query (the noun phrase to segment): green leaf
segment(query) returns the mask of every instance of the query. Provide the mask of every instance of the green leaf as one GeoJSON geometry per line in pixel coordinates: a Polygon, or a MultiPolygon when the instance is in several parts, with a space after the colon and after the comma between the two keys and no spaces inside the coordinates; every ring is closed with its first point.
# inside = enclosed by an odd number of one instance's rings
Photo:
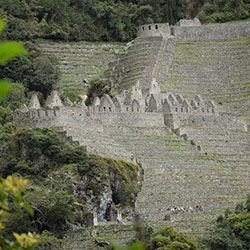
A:
{"type": "Polygon", "coordinates": [[[4,95],[10,90],[10,85],[9,81],[5,80],[1,80],[0,83],[0,101],[4,95]]]}
{"type": "Polygon", "coordinates": [[[28,53],[26,49],[23,46],[21,42],[10,41],[0,42],[0,64],[2,64],[15,57],[19,55],[27,55],[28,53]]]}
{"type": "Polygon", "coordinates": [[[0,21],[0,34],[2,32],[5,26],[5,24],[3,20],[1,18],[0,21]]]}
{"type": "Polygon", "coordinates": [[[26,211],[32,216],[34,215],[34,211],[33,210],[29,204],[28,202],[24,201],[24,206],[23,206],[26,211]]]}
{"type": "Polygon", "coordinates": [[[115,242],[113,242],[112,245],[113,246],[115,250],[124,250],[124,248],[117,243],[115,242]]]}
{"type": "Polygon", "coordinates": [[[129,246],[125,248],[120,245],[117,243],[113,242],[112,245],[113,246],[115,250],[143,250],[144,245],[143,242],[138,241],[129,246]]]}
{"type": "Polygon", "coordinates": [[[129,250],[143,250],[143,243],[139,241],[134,243],[129,247],[129,250]]]}

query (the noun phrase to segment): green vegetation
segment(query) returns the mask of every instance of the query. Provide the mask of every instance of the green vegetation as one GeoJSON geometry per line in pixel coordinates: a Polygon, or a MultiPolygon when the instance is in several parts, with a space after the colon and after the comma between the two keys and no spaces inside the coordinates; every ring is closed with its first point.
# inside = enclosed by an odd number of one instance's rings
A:
{"type": "MultiPolygon", "coordinates": [[[[5,229],[7,224],[16,213],[18,210],[23,209],[30,215],[33,215],[33,211],[27,202],[23,198],[22,193],[24,189],[27,184],[27,180],[20,179],[13,176],[9,176],[5,179],[1,178],[0,183],[0,249],[7,249],[9,250],[14,249],[33,249],[32,246],[36,243],[38,239],[37,235],[29,232],[20,234],[14,232],[15,229],[10,230],[9,234],[6,235],[5,229]]],[[[21,44],[16,42],[0,42],[0,64],[4,63],[18,55],[24,55],[28,53],[21,44]]],[[[5,108],[0,106],[0,126],[4,125],[7,122],[9,122],[12,115],[9,107],[5,108]]],[[[10,88],[10,83],[6,80],[0,80],[0,100],[7,94],[10,88]]],[[[0,34],[4,27],[4,23],[0,18],[0,34]]]]}
{"type": "Polygon", "coordinates": [[[197,17],[204,23],[212,22],[211,23],[225,22],[238,20],[245,19],[249,18],[250,14],[249,12],[250,8],[250,5],[248,0],[224,0],[216,1],[218,0],[201,1],[197,0],[192,2],[194,2],[194,3],[193,7],[199,10],[197,17]]]}
{"type": "MultiPolygon", "coordinates": [[[[12,122],[13,111],[23,103],[27,103],[27,98],[34,91],[38,92],[41,98],[46,98],[58,78],[58,73],[53,64],[56,61],[52,58],[42,55],[33,43],[26,43],[27,50],[30,52],[28,57],[21,56],[27,53],[20,43],[10,42],[1,42],[0,48],[1,63],[6,63],[0,67],[1,75],[15,82],[11,84],[7,81],[1,81],[0,119],[0,152],[0,172],[2,177],[8,178],[1,187],[1,239],[0,244],[5,249],[32,249],[29,247],[37,241],[34,235],[22,233],[31,231],[41,234],[41,240],[36,247],[40,249],[61,249],[62,242],[58,239],[74,224],[86,224],[87,217],[91,212],[86,202],[97,208],[104,190],[110,189],[110,200],[112,208],[133,205],[134,199],[137,192],[138,172],[138,167],[134,164],[108,158],[103,158],[96,155],[89,155],[84,146],[75,146],[66,140],[64,132],[51,129],[37,129],[31,130],[27,129],[17,130],[12,122]],[[20,181],[15,177],[7,177],[11,175],[29,179],[29,185],[24,189],[17,189],[20,181]],[[12,185],[10,181],[14,182],[16,193],[8,190],[12,185]],[[9,207],[8,201],[13,197],[14,201],[9,207]],[[13,213],[16,205],[22,208],[13,213]],[[11,59],[18,54],[19,58],[11,59]],[[12,236],[13,228],[16,233],[12,236]],[[19,196],[22,191],[23,197],[19,196]]],[[[74,93],[68,93],[68,97],[75,97],[74,93]]],[[[1,31],[4,26],[1,21],[1,31]]]]}
{"type": "Polygon", "coordinates": [[[146,225],[143,225],[141,221],[137,221],[135,224],[136,236],[132,243],[127,246],[121,246],[117,244],[113,244],[114,250],[199,250],[198,245],[195,239],[190,238],[186,235],[184,233],[178,232],[170,226],[164,226],[160,229],[154,232],[152,228],[146,225]]]}
{"type": "Polygon", "coordinates": [[[1,179],[0,182],[0,242],[0,249],[13,250],[18,249],[22,249],[33,250],[32,245],[38,242],[38,235],[29,232],[20,234],[16,233],[16,228],[12,228],[8,234],[6,234],[6,226],[13,217],[23,208],[29,215],[33,216],[33,211],[25,199],[23,198],[22,193],[24,189],[27,184],[27,180],[24,180],[13,176],[9,176],[5,179],[1,179]]]}
{"type": "MultiPolygon", "coordinates": [[[[9,42],[5,41],[0,43],[0,65],[3,64],[7,63],[10,60],[20,55],[27,55],[27,51],[26,50],[22,45],[21,43],[15,42],[9,42]]],[[[1,100],[3,96],[7,94],[10,89],[10,85],[8,80],[0,80],[0,100],[1,100]]],[[[1,34],[5,26],[5,24],[0,17],[0,34],[1,34]]],[[[1,77],[4,77],[2,74],[1,77]]]]}
{"type": "Polygon", "coordinates": [[[105,78],[101,78],[97,77],[98,78],[95,78],[90,81],[87,93],[88,97],[87,102],[87,104],[92,104],[92,101],[93,103],[95,97],[101,97],[105,94],[111,94],[111,84],[110,80],[105,78]]]}
{"type": "Polygon", "coordinates": [[[89,211],[85,204],[86,201],[92,199],[93,206],[98,206],[101,195],[108,188],[112,194],[113,205],[128,206],[132,205],[137,191],[138,173],[138,167],[134,164],[123,161],[100,157],[96,155],[89,155],[84,146],[75,146],[63,138],[64,134],[53,129],[36,129],[32,130],[26,129],[15,131],[6,124],[1,128],[0,139],[1,149],[0,170],[1,176],[5,177],[11,174],[24,177],[31,181],[24,193],[24,197],[29,203],[34,212],[34,216],[32,219],[25,210],[21,210],[9,220],[4,231],[6,235],[15,227],[17,233],[32,231],[41,233],[46,230],[53,233],[53,235],[44,237],[57,242],[54,244],[59,244],[54,236],[61,237],[64,233],[72,224],[77,223],[85,224],[89,211]],[[83,180],[86,180],[84,185],[81,184],[83,180]],[[80,194],[75,190],[81,190],[80,194]]]}
{"type": "MultiPolygon", "coordinates": [[[[82,99],[79,95],[79,94],[73,91],[67,91],[69,92],[65,92],[60,96],[62,100],[63,101],[64,101],[68,98],[72,103],[79,103],[82,99]]],[[[79,87],[78,85],[77,87],[79,87]]]]}
{"type": "Polygon", "coordinates": [[[149,249],[156,250],[160,250],[164,249],[169,250],[175,250],[179,249],[186,250],[197,250],[198,248],[196,241],[193,239],[189,238],[184,234],[180,232],[175,231],[171,226],[165,226],[154,234],[154,236],[152,239],[151,244],[151,248],[149,249]]]}
{"type": "Polygon", "coordinates": [[[241,203],[236,206],[234,211],[226,210],[224,216],[219,216],[213,224],[211,230],[211,236],[201,239],[200,242],[202,249],[217,250],[221,250],[226,249],[231,250],[236,249],[238,250],[249,249],[250,241],[250,196],[249,194],[245,203],[245,204],[241,203]]]}
{"type": "Polygon", "coordinates": [[[41,51],[35,44],[27,41],[24,45],[29,52],[29,56],[19,56],[13,59],[4,65],[0,66],[0,70],[2,78],[7,78],[16,83],[21,83],[24,87],[23,91],[26,96],[32,91],[39,92],[41,97],[46,98],[50,93],[53,88],[57,82],[59,78],[59,70],[55,65],[57,60],[51,56],[43,55],[41,51]]]}
{"type": "Polygon", "coordinates": [[[192,18],[196,16],[203,22],[226,22],[234,20],[240,20],[249,18],[249,13],[250,5],[248,0],[211,0],[207,1],[203,0],[192,0],[188,1],[182,0],[160,0],[156,1],[152,0],[122,0],[118,1],[112,0],[96,0],[92,1],[88,0],[80,1],[66,0],[29,0],[31,1],[0,0],[0,15],[7,23],[7,28],[4,33],[4,38],[13,40],[29,40],[41,38],[57,40],[78,41],[84,40],[89,41],[128,41],[134,38],[136,34],[136,27],[146,23],[157,23],[168,22],[174,25],[180,18],[192,18]]]}

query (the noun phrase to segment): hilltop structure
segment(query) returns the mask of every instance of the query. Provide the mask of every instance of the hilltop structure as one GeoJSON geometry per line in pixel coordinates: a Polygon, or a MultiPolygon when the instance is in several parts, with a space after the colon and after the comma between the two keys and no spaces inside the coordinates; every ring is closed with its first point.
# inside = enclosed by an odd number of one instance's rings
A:
{"type": "Polygon", "coordinates": [[[150,24],[139,27],[137,38],[129,44],[124,52],[116,56],[116,60],[110,64],[105,76],[111,79],[113,88],[117,89],[120,94],[113,97],[105,95],[100,99],[96,97],[91,107],[87,107],[84,102],[73,104],[68,100],[63,103],[57,92],[53,91],[42,109],[37,97],[33,96],[29,107],[25,106],[15,112],[15,120],[17,124],[33,127],[45,127],[56,126],[65,130],[72,139],[82,145],[86,145],[88,150],[103,155],[133,161],[141,165],[144,171],[142,189],[135,202],[135,211],[151,224],[157,227],[163,224],[170,224],[183,231],[197,235],[207,233],[206,224],[225,210],[244,200],[250,189],[250,96],[250,45],[250,23],[215,24],[202,26],[198,19],[181,21],[172,27],[167,24],[150,24]],[[200,206],[204,209],[193,212],[172,213],[170,208],[179,207],[187,208],[200,206]]]}

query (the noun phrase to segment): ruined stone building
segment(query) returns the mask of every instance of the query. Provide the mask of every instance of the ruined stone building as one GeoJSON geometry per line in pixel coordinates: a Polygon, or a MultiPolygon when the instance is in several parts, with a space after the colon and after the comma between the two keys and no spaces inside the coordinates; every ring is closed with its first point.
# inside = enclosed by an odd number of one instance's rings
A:
{"type": "Polygon", "coordinates": [[[150,24],[139,27],[137,38],[128,44],[124,51],[116,55],[103,74],[112,81],[113,88],[117,90],[119,95],[111,97],[107,95],[95,99],[92,106],[87,107],[84,102],[73,104],[68,100],[63,103],[56,91],[52,92],[44,107],[41,106],[37,97],[33,96],[29,106],[24,106],[15,112],[15,119],[18,123],[33,127],[45,127],[56,126],[64,129],[70,137],[81,145],[86,145],[88,150],[106,156],[137,162],[142,166],[144,174],[141,192],[138,194],[135,204],[135,211],[150,224],[156,226],[167,224],[173,225],[176,229],[197,235],[206,233],[208,222],[224,211],[245,200],[246,196],[250,191],[250,33],[250,22],[201,25],[198,19],[193,20],[180,20],[174,27],[167,24],[150,24]],[[191,213],[169,214],[168,220],[164,220],[169,207],[204,205],[204,212],[191,213]]]}

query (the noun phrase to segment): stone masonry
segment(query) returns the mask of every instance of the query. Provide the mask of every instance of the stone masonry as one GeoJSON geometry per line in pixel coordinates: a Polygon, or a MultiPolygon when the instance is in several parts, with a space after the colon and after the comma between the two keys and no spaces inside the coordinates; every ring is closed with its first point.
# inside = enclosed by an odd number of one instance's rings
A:
{"type": "Polygon", "coordinates": [[[167,24],[158,24],[144,25],[138,28],[138,36],[128,47],[127,51],[116,56],[116,60],[110,64],[105,76],[110,78],[114,87],[119,91],[119,95],[111,97],[107,95],[95,99],[92,105],[87,107],[84,102],[73,104],[68,100],[63,104],[57,92],[52,92],[44,107],[41,106],[37,97],[33,96],[29,106],[23,105],[20,109],[15,111],[15,121],[19,126],[40,127],[58,127],[65,130],[70,138],[81,145],[86,145],[88,150],[103,155],[132,161],[141,165],[144,173],[141,191],[136,198],[135,210],[146,221],[156,227],[166,224],[172,225],[177,229],[196,235],[208,233],[207,228],[209,221],[238,203],[244,201],[250,190],[250,128],[247,114],[240,107],[247,109],[250,102],[249,94],[250,88],[249,83],[249,50],[250,22],[202,26],[196,18],[190,21],[181,20],[178,24],[172,27],[167,24]],[[195,207],[202,204],[203,210],[196,210],[192,212],[172,213],[170,209],[174,207],[195,207]],[[223,56],[218,66],[216,52],[223,56]],[[233,98],[231,102],[223,101],[228,95],[233,98]],[[234,91],[239,86],[238,96],[234,91]],[[248,93],[242,97],[239,93],[248,93]],[[243,54],[248,54],[239,61],[243,54]]]}

